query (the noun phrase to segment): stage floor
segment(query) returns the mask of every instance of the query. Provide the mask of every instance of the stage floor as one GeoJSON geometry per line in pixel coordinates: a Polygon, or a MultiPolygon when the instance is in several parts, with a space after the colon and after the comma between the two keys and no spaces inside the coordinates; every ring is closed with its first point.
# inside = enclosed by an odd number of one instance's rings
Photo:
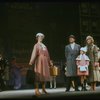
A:
{"type": "MultiPolygon", "coordinates": [[[[71,88],[70,92],[65,92],[65,87],[63,88],[49,89],[48,88],[46,89],[49,94],[48,95],[42,94],[41,96],[37,97],[35,95],[34,89],[28,89],[18,90],[14,90],[4,91],[0,92],[0,100],[1,98],[4,99],[2,98],[6,99],[7,97],[7,99],[12,98],[17,98],[15,99],[19,98],[23,98],[25,99],[32,98],[54,98],[58,97],[56,98],[65,97],[69,97],[67,98],[74,97],[82,97],[82,98],[87,96],[94,97],[96,95],[100,96],[100,87],[98,87],[97,86],[96,91],[92,92],[94,91],[75,91],[71,88]]],[[[41,89],[40,90],[41,92],[41,89]]]]}

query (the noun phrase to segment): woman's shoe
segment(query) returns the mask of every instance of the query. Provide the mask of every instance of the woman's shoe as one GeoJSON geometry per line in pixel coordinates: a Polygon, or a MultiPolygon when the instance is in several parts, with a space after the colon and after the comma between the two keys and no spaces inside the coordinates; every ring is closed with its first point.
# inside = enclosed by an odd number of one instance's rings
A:
{"type": "Polygon", "coordinates": [[[47,90],[42,90],[43,95],[44,94],[48,94],[49,93],[45,91],[47,90]]]}
{"type": "Polygon", "coordinates": [[[36,96],[40,96],[41,94],[39,91],[35,91],[35,94],[36,96]]]}

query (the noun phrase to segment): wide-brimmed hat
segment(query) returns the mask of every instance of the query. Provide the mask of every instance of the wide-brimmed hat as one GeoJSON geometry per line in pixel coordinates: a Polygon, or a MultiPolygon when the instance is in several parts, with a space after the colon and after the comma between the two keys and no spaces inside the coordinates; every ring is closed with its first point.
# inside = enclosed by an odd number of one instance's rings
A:
{"type": "Polygon", "coordinates": [[[75,40],[75,36],[74,35],[70,35],[69,38],[74,38],[75,40]]]}
{"type": "Polygon", "coordinates": [[[45,37],[44,36],[44,34],[42,33],[38,33],[37,32],[36,37],[41,36],[45,37]]]}
{"type": "Polygon", "coordinates": [[[94,40],[92,36],[88,36],[86,37],[86,41],[89,39],[91,39],[92,43],[94,43],[94,40]]]}
{"type": "Polygon", "coordinates": [[[87,52],[87,48],[85,47],[81,47],[80,50],[86,52],[87,52]]]}

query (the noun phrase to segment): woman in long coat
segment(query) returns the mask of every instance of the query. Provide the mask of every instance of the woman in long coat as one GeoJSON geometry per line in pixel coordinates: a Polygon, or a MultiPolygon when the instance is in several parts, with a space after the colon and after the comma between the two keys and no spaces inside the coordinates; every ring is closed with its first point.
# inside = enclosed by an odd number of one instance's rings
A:
{"type": "Polygon", "coordinates": [[[45,89],[45,83],[46,81],[50,81],[50,70],[49,72],[50,66],[49,67],[50,61],[50,59],[49,54],[47,48],[42,42],[44,38],[44,34],[40,33],[38,33],[36,34],[37,42],[34,46],[33,50],[29,64],[30,65],[34,64],[35,66],[34,65],[35,79],[35,93],[37,96],[42,94],[39,92],[38,83],[42,83],[42,92],[46,93],[47,94],[46,90],[45,89]]]}
{"type": "Polygon", "coordinates": [[[99,67],[99,71],[100,69],[100,48],[98,48],[98,55],[99,67]]]}
{"type": "Polygon", "coordinates": [[[91,85],[91,89],[89,89],[95,91],[96,86],[96,82],[100,81],[100,76],[99,69],[98,56],[98,47],[94,44],[94,40],[93,37],[89,36],[88,37],[87,35],[86,40],[87,54],[90,60],[89,70],[89,74],[88,81],[91,85]]]}

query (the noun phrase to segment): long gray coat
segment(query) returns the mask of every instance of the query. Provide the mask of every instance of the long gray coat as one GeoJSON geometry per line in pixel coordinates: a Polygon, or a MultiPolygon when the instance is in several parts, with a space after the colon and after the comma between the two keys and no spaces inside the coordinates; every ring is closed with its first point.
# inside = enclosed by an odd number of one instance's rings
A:
{"type": "Polygon", "coordinates": [[[66,61],[67,65],[66,63],[67,67],[67,75],[65,76],[70,77],[78,75],[77,74],[76,62],[76,58],[79,54],[80,49],[80,45],[76,44],[75,43],[74,49],[72,49],[70,43],[69,45],[65,46],[65,53],[66,61]]]}
{"type": "Polygon", "coordinates": [[[93,44],[94,45],[91,45],[87,46],[87,54],[90,60],[89,71],[88,81],[89,83],[94,82],[98,82],[96,81],[100,82],[100,77],[99,66],[96,66],[95,68],[94,63],[97,62],[98,62],[98,47],[97,46],[93,44]]]}

